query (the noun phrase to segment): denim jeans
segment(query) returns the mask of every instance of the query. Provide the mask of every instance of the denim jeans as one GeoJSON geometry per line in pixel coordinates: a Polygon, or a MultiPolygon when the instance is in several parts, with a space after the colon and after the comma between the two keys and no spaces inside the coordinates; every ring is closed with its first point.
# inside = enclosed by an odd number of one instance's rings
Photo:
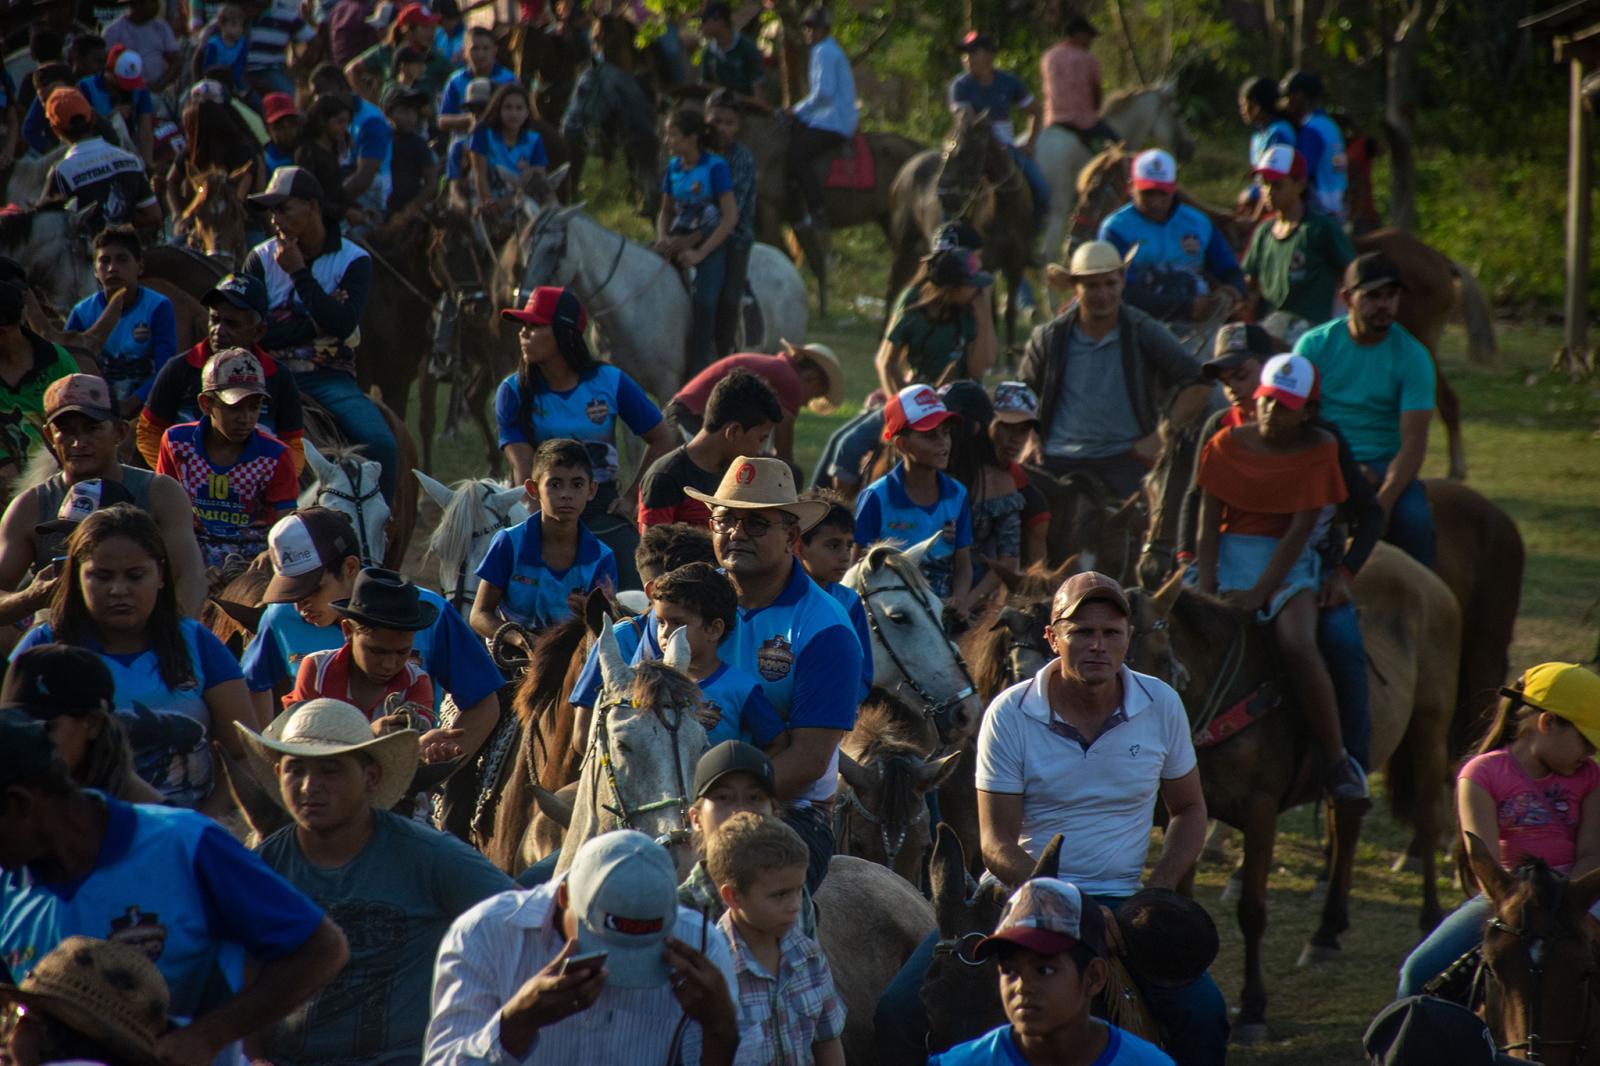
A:
{"type": "Polygon", "coordinates": [[[294,373],[294,379],[301,393],[310,397],[326,409],[342,433],[353,443],[362,445],[364,458],[380,464],[380,486],[384,499],[392,505],[396,488],[399,463],[398,444],[387,422],[375,404],[360,388],[354,376],[337,370],[320,368],[294,373]]]}
{"type": "MultiPolygon", "coordinates": [[[[1229,1024],[1225,999],[1208,972],[1183,986],[1160,986],[1135,978],[1150,1010],[1166,1034],[1166,1050],[1178,1066],[1220,1066],[1226,1059],[1229,1024]]],[[[874,1015],[880,1059],[903,1058],[909,1054],[924,1053],[928,1021],[920,994],[940,934],[933,932],[919,945],[881,996],[874,1015]]],[[[1096,901],[1115,910],[1124,900],[1102,897],[1096,901]]]]}
{"type": "Polygon", "coordinates": [[[695,267],[691,296],[691,322],[688,340],[686,376],[692,376],[709,365],[716,357],[716,343],[718,307],[721,298],[726,266],[726,249],[719,246],[695,267]]]}
{"type": "Polygon", "coordinates": [[[884,421],[882,409],[861,412],[831,434],[812,478],[813,485],[828,486],[834,478],[855,482],[860,480],[862,462],[882,436],[884,421]]]}
{"type": "Polygon", "coordinates": [[[1319,614],[1318,643],[1334,686],[1345,750],[1364,768],[1368,768],[1370,738],[1369,683],[1366,658],[1357,609],[1354,602],[1323,610],[1319,614]]]}
{"type": "Polygon", "coordinates": [[[561,855],[561,849],[558,848],[529,867],[515,878],[517,888],[528,889],[547,883],[554,875],[555,869],[561,855]]]}
{"type": "Polygon", "coordinates": [[[798,833],[805,842],[809,853],[806,877],[806,888],[813,896],[825,877],[835,849],[835,839],[829,812],[816,806],[790,807],[782,816],[782,820],[798,833]]]}
{"type": "Polygon", "coordinates": [[[1033,220],[1036,227],[1042,222],[1048,213],[1050,198],[1050,190],[1042,172],[1033,156],[1012,145],[1011,150],[1014,161],[1021,171],[1031,191],[1033,203],[1033,220]]]}
{"type": "MultiPolygon", "coordinates": [[[[1431,569],[1435,560],[1435,525],[1425,489],[1420,480],[1413,480],[1397,500],[1392,510],[1384,539],[1403,550],[1421,564],[1431,569]]],[[[1381,480],[1386,473],[1389,461],[1364,463],[1381,480]]]]}
{"type": "Polygon", "coordinates": [[[724,278],[716,310],[715,341],[714,357],[719,359],[737,351],[739,328],[747,279],[749,261],[753,245],[749,243],[737,243],[733,238],[723,245],[725,267],[724,278]]]}
{"type": "Polygon", "coordinates": [[[1485,895],[1479,894],[1466,902],[1449,915],[1410,953],[1401,966],[1397,997],[1404,997],[1421,994],[1424,985],[1439,975],[1455,961],[1481,941],[1484,924],[1495,910],[1485,895]]]}

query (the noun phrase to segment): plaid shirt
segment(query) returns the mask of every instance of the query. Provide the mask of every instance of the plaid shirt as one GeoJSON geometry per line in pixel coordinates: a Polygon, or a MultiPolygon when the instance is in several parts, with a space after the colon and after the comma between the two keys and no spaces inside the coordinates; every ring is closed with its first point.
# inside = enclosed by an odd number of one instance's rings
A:
{"type": "Polygon", "coordinates": [[[738,987],[738,1005],[741,1040],[735,1061],[738,1066],[797,1066],[813,1062],[813,1043],[840,1038],[845,1025],[845,1007],[836,992],[827,960],[819,944],[792,927],[781,942],[777,977],[769,974],[753,956],[728,913],[718,922],[731,944],[738,987]]]}
{"type": "MultiPolygon", "coordinates": [[[[678,888],[678,899],[680,904],[694,910],[708,913],[713,920],[721,919],[727,909],[702,860],[695,863],[687,877],[678,888]]],[[[802,934],[811,939],[816,940],[816,909],[809,891],[803,888],[802,907],[797,927],[802,934]]]]}

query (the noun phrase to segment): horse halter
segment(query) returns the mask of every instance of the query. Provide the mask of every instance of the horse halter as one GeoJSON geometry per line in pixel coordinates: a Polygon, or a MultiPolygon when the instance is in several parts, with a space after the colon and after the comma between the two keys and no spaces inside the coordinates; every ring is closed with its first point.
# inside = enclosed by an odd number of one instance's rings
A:
{"type": "Polygon", "coordinates": [[[625,705],[627,700],[612,698],[602,703],[597,709],[592,743],[599,760],[614,805],[595,804],[615,816],[623,829],[635,829],[634,820],[639,816],[674,807],[678,810],[680,828],[656,838],[656,842],[664,846],[687,841],[690,836],[688,812],[691,803],[682,761],[678,753],[677,738],[686,710],[676,707],[670,721],[660,707],[650,712],[656,714],[672,740],[672,756],[677,794],[658,800],[630,807],[620,789],[613,765],[608,715],[615,707],[625,705]]]}
{"type": "MultiPolygon", "coordinates": [[[[1525,1040],[1497,1046],[1502,1053],[1518,1050],[1526,1051],[1528,1061],[1543,1062],[1542,1051],[1547,1048],[1571,1048],[1571,1063],[1582,1064],[1586,1050],[1593,1000],[1591,993],[1591,980],[1597,969],[1593,962],[1583,970],[1580,991],[1584,1007],[1577,1038],[1548,1041],[1540,1035],[1542,1012],[1542,981],[1549,945],[1553,941],[1581,938],[1575,930],[1559,934],[1552,929],[1537,933],[1511,926],[1495,915],[1487,921],[1486,927],[1515,937],[1527,956],[1534,994],[1529,997],[1527,1036],[1525,1040]]],[[[1472,999],[1476,999],[1485,973],[1494,976],[1485,959],[1481,959],[1473,984],[1472,999]]]]}
{"type": "Polygon", "coordinates": [[[926,688],[907,667],[886,635],[878,613],[873,604],[873,596],[891,592],[907,592],[927,619],[943,634],[944,628],[940,619],[919,594],[907,584],[903,583],[870,588],[860,593],[870,630],[902,677],[901,685],[909,687],[921,701],[924,718],[932,718],[941,736],[948,731],[954,710],[978,691],[963,658],[958,653],[955,658],[964,683],[963,687],[945,699],[939,699],[926,688]]]}
{"type": "Polygon", "coordinates": [[[351,486],[348,492],[331,485],[322,485],[318,496],[325,494],[350,503],[355,509],[355,528],[358,549],[363,565],[377,565],[382,563],[382,559],[374,554],[367,533],[365,521],[365,506],[382,493],[376,481],[368,491],[362,491],[362,464],[354,459],[340,459],[338,464],[351,486]]]}
{"type": "Polygon", "coordinates": [[[834,831],[836,840],[844,840],[847,817],[853,813],[877,828],[885,855],[885,866],[892,871],[895,867],[898,856],[903,849],[913,823],[920,817],[926,817],[927,809],[925,804],[918,803],[919,814],[898,827],[892,836],[886,820],[867,809],[853,789],[840,791],[839,798],[842,802],[834,810],[834,831]]]}

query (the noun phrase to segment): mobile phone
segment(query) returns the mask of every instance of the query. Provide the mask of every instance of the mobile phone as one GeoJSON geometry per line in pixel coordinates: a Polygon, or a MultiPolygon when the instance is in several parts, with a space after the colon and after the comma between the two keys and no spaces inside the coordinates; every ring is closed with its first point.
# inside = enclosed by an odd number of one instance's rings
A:
{"type": "Polygon", "coordinates": [[[51,563],[56,565],[65,564],[69,557],[66,555],[56,555],[51,558],[51,563]]]}
{"type": "Polygon", "coordinates": [[[600,970],[608,957],[608,952],[602,951],[588,953],[571,956],[564,962],[561,973],[565,975],[580,972],[594,973],[600,970]]]}

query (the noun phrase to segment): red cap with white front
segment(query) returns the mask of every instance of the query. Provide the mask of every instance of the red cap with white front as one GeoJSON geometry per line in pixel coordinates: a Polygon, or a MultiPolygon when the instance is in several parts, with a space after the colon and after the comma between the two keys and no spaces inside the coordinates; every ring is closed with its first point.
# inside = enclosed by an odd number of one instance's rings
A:
{"type": "Polygon", "coordinates": [[[1305,159],[1293,146],[1278,144],[1269,147],[1260,155],[1253,172],[1269,181],[1287,178],[1302,180],[1306,179],[1307,169],[1305,159]]]}
{"type": "Polygon", "coordinates": [[[1291,409],[1301,409],[1308,401],[1317,399],[1318,389],[1316,368],[1305,357],[1289,353],[1273,356],[1262,368],[1260,382],[1255,394],[1257,398],[1270,396],[1291,409]]]}
{"type": "Polygon", "coordinates": [[[887,402],[884,409],[884,428],[883,439],[890,440],[902,432],[931,430],[948,419],[960,417],[945,407],[937,392],[930,385],[918,384],[905,387],[887,402]]]}
{"type": "Polygon", "coordinates": [[[1132,164],[1132,183],[1135,190],[1153,189],[1171,192],[1177,186],[1176,164],[1170,153],[1161,149],[1150,149],[1138,155],[1132,164]]]}
{"type": "Polygon", "coordinates": [[[117,44],[112,47],[107,55],[107,76],[117,88],[127,91],[143,89],[146,85],[143,75],[143,65],[140,55],[123,44],[117,44]]]}

